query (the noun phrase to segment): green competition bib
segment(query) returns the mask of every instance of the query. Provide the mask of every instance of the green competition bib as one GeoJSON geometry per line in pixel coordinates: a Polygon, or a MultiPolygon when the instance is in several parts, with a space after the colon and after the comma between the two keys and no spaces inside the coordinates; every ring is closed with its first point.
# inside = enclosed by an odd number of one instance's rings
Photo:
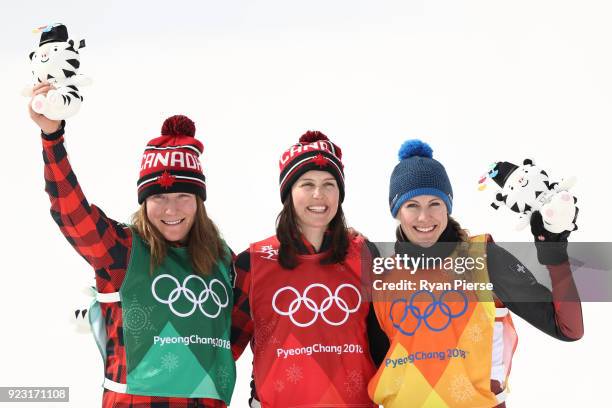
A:
{"type": "Polygon", "coordinates": [[[150,258],[149,250],[139,236],[134,233],[130,263],[123,283],[119,293],[123,312],[123,331],[127,365],[127,393],[140,395],[220,399],[229,405],[235,382],[235,366],[230,347],[231,311],[233,305],[232,290],[228,265],[219,263],[208,277],[193,274],[187,248],[169,248],[164,262],[151,273],[149,272],[150,258]]]}

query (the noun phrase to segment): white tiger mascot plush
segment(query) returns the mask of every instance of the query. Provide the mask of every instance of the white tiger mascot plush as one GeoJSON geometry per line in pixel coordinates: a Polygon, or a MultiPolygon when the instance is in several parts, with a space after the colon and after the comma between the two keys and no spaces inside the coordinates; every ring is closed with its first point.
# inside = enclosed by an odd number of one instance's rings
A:
{"type": "MultiPolygon", "coordinates": [[[[77,74],[80,64],[78,51],[85,47],[85,41],[81,39],[78,44],[69,38],[66,27],[62,23],[40,28],[42,32],[38,49],[30,53],[31,66],[34,84],[46,81],[53,85],[55,89],[50,90],[46,95],[37,95],[32,102],[32,109],[36,112],[44,115],[53,120],[63,120],[77,113],[83,100],[80,94],[78,86],[91,84],[91,79],[77,74]]],[[[31,87],[24,91],[24,95],[28,96],[32,95],[31,87]]]]}
{"type": "Polygon", "coordinates": [[[534,211],[539,211],[542,216],[544,228],[552,233],[560,233],[564,231],[572,231],[576,229],[575,220],[577,215],[576,198],[568,191],[575,183],[575,177],[568,178],[558,183],[551,183],[547,173],[539,167],[535,166],[532,160],[526,159],[520,167],[508,162],[496,162],[489,171],[488,176],[492,179],[503,189],[497,193],[491,205],[496,210],[502,205],[522,215],[516,229],[523,229],[529,222],[534,211]]]}

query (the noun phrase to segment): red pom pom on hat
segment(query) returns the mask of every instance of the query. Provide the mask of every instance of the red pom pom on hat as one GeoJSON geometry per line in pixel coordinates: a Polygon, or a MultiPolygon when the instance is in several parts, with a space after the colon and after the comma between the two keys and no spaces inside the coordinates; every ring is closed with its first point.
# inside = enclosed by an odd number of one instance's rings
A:
{"type": "Polygon", "coordinates": [[[342,150],[327,137],[326,135],[319,131],[313,131],[309,130],[300,137],[299,142],[303,144],[313,143],[317,141],[326,141],[330,142],[333,146],[335,151],[335,155],[340,159],[342,159],[342,150]]]}
{"type": "Polygon", "coordinates": [[[170,117],[165,120],[162,126],[161,133],[162,136],[189,136],[194,137],[195,133],[195,125],[193,121],[186,116],[182,115],[175,115],[170,117]]]}
{"type": "Polygon", "coordinates": [[[302,135],[299,140],[300,143],[310,143],[315,142],[320,140],[324,140],[328,141],[329,139],[326,135],[319,131],[308,131],[302,135]]]}

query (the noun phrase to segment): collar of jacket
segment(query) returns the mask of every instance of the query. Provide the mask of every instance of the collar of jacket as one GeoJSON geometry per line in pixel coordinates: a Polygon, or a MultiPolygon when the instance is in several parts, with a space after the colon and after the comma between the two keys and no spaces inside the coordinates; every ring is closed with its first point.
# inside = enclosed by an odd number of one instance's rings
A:
{"type": "Polygon", "coordinates": [[[332,244],[331,239],[332,235],[330,230],[327,230],[324,235],[322,243],[319,251],[316,251],[315,247],[307,240],[303,234],[300,234],[298,238],[294,238],[293,242],[299,255],[311,255],[324,252],[330,249],[332,244]]]}

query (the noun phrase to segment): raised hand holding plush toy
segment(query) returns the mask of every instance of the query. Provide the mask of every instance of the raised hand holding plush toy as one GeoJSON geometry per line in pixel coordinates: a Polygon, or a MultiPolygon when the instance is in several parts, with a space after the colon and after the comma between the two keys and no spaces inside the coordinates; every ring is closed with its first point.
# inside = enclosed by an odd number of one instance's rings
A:
{"type": "MultiPolygon", "coordinates": [[[[37,113],[42,114],[53,120],[63,120],[77,113],[83,99],[77,86],[90,85],[91,79],[77,73],[80,63],[78,51],[85,47],[85,41],[81,40],[77,43],[68,38],[67,27],[61,24],[56,24],[36,29],[42,32],[38,49],[30,53],[31,66],[34,85],[46,81],[55,87],[45,95],[37,95],[32,102],[32,109],[37,113]]],[[[31,86],[23,91],[24,96],[32,96],[31,86]]]]}
{"type": "Polygon", "coordinates": [[[487,177],[493,180],[503,189],[495,195],[495,200],[491,205],[495,210],[504,205],[521,216],[516,229],[522,229],[529,224],[533,213],[540,212],[544,230],[556,234],[577,229],[575,222],[578,210],[575,204],[577,200],[568,190],[575,184],[575,177],[571,177],[558,183],[551,183],[547,173],[539,167],[535,166],[532,160],[526,159],[521,166],[508,162],[497,162],[492,165],[487,175],[480,179],[482,190],[487,177]]]}

